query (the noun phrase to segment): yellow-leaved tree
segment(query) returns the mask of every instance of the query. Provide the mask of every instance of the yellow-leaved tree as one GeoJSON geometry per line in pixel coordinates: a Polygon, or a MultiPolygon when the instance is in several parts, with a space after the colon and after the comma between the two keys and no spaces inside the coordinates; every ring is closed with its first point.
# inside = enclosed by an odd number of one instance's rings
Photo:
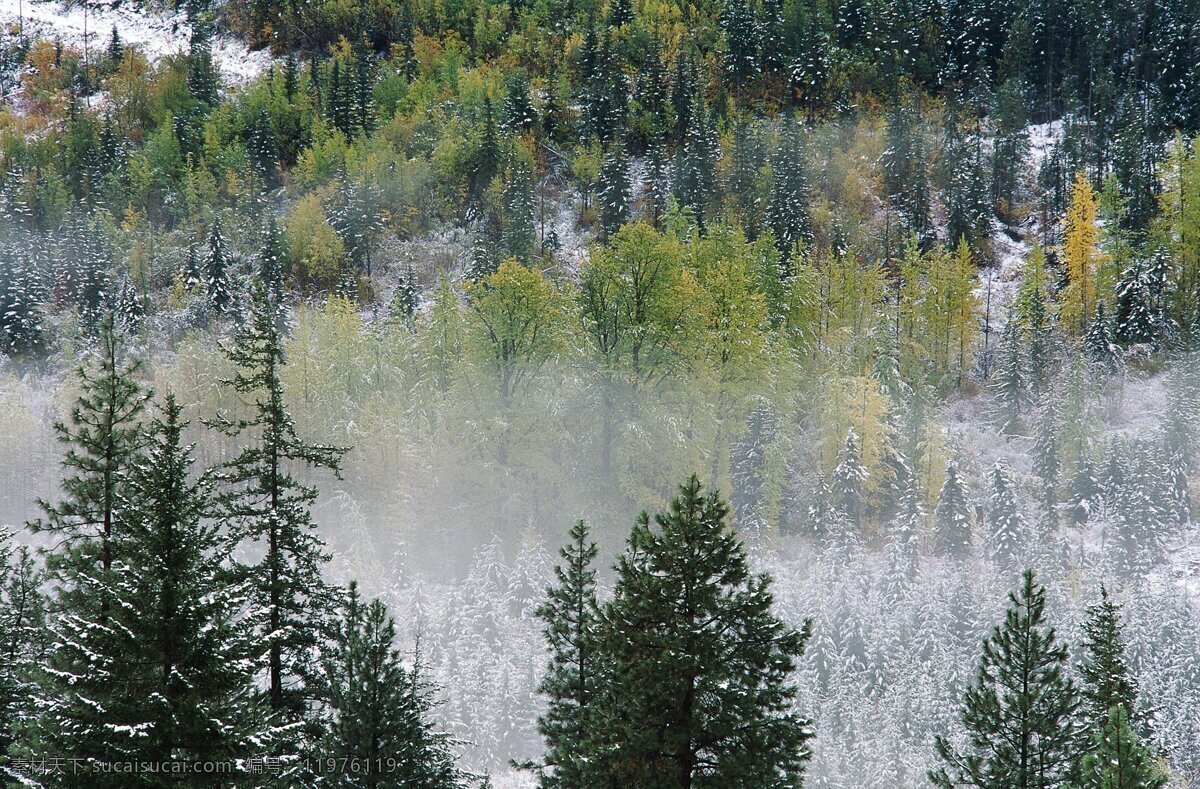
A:
{"type": "Polygon", "coordinates": [[[1098,204],[1097,195],[1086,176],[1080,171],[1072,187],[1071,200],[1065,221],[1062,252],[1069,282],[1063,292],[1060,304],[1060,324],[1068,331],[1082,336],[1095,309],[1097,297],[1096,274],[1100,262],[1099,233],[1096,223],[1098,204]]]}

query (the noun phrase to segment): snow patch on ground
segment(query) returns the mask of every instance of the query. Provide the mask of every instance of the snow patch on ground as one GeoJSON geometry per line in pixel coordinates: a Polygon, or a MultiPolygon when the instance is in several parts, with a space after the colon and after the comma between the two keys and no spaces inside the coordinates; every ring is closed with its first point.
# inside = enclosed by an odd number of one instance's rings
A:
{"type": "MultiPolygon", "coordinates": [[[[125,45],[133,45],[151,60],[186,50],[191,31],[183,14],[176,12],[157,12],[128,3],[121,4],[99,3],[80,4],[26,0],[0,0],[0,23],[8,28],[21,27],[28,37],[54,39],[81,47],[86,44],[90,52],[101,52],[107,47],[114,25],[125,45]]],[[[266,51],[251,52],[242,41],[218,34],[212,45],[214,61],[226,84],[243,84],[252,80],[268,68],[272,60],[266,51]]]]}

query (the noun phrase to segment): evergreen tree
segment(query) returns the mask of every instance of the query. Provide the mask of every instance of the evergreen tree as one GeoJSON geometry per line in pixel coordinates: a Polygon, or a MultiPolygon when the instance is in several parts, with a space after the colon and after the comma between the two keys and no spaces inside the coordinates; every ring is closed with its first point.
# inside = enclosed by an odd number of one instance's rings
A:
{"type": "Polygon", "coordinates": [[[1107,377],[1117,374],[1122,367],[1120,352],[1115,342],[1110,322],[1107,317],[1103,302],[1097,304],[1095,314],[1084,337],[1083,348],[1084,354],[1092,369],[1101,375],[1107,377]]]}
{"type": "Polygon", "coordinates": [[[1125,659],[1125,642],[1122,630],[1122,607],[1114,602],[1106,588],[1102,585],[1100,600],[1087,608],[1088,617],[1083,625],[1086,655],[1079,668],[1083,711],[1092,732],[1100,732],[1108,722],[1110,710],[1115,707],[1123,707],[1127,715],[1133,716],[1138,708],[1136,684],[1130,675],[1125,659]]]}
{"type": "Polygon", "coordinates": [[[1081,776],[1078,786],[1082,789],[1159,789],[1167,784],[1169,776],[1163,773],[1156,764],[1153,753],[1142,744],[1130,725],[1126,709],[1120,705],[1111,707],[1102,727],[1095,731],[1091,749],[1083,758],[1081,776]]]}
{"type": "Polygon", "coordinates": [[[1117,298],[1115,314],[1115,338],[1130,343],[1146,343],[1155,341],[1158,334],[1157,318],[1152,300],[1151,288],[1144,261],[1135,258],[1122,272],[1117,284],[1117,298]]]}
{"type": "Polygon", "coordinates": [[[970,786],[998,789],[1059,786],[1067,777],[1075,757],[1074,749],[1078,736],[1074,715],[1079,704],[1074,686],[1067,673],[1068,647],[1057,643],[1054,629],[1044,625],[1046,600],[1044,588],[1036,584],[1032,570],[1025,570],[1019,592],[1009,594],[1010,604],[1003,623],[984,642],[977,679],[965,694],[961,718],[970,742],[969,752],[959,752],[945,736],[936,736],[936,752],[948,766],[929,772],[930,779],[939,787],[970,786]]]}
{"type": "Polygon", "coordinates": [[[946,477],[940,492],[933,516],[934,540],[935,549],[939,555],[950,555],[964,558],[969,554],[972,540],[971,527],[971,512],[964,483],[958,463],[953,461],[947,466],[946,477]]]}
{"type": "Polygon", "coordinates": [[[319,492],[295,478],[293,470],[303,466],[339,472],[343,448],[305,443],[297,436],[293,420],[286,410],[281,372],[285,363],[277,318],[278,309],[259,283],[252,292],[249,321],[238,329],[233,345],[224,352],[238,370],[228,385],[237,395],[250,399],[252,416],[232,421],[220,416],[215,425],[237,440],[243,449],[220,469],[218,480],[225,485],[218,499],[232,538],[262,550],[262,558],[241,569],[252,585],[254,603],[266,616],[261,637],[267,644],[267,692],[271,709],[299,716],[303,713],[317,629],[331,602],[330,591],[320,572],[326,558],[309,511],[319,492]]]}
{"type": "Polygon", "coordinates": [[[772,162],[772,175],[771,190],[765,218],[766,226],[772,231],[782,260],[789,261],[798,244],[806,246],[812,242],[812,233],[809,205],[811,191],[807,171],[806,155],[797,123],[789,124],[784,144],[780,146],[772,162]]]}
{"type": "Polygon", "coordinates": [[[1020,435],[1025,431],[1022,415],[1030,400],[1025,354],[1022,350],[1018,328],[1015,322],[1010,321],[1005,328],[994,380],[988,385],[994,398],[994,411],[1001,433],[1008,435],[1020,435]]]}
{"type": "Polygon", "coordinates": [[[35,562],[29,549],[25,547],[15,548],[7,528],[0,527],[0,617],[0,771],[5,763],[5,757],[19,732],[34,716],[38,687],[28,679],[45,656],[45,600],[41,590],[44,579],[42,570],[35,562]]]}
{"type": "Polygon", "coordinates": [[[757,27],[755,23],[753,8],[747,0],[725,0],[721,21],[726,40],[726,68],[735,87],[740,89],[748,79],[758,73],[759,68],[757,27]]]}
{"type": "Polygon", "coordinates": [[[838,507],[855,526],[861,528],[866,514],[866,505],[864,487],[870,473],[863,463],[857,435],[853,428],[849,428],[846,439],[838,458],[838,463],[833,472],[833,492],[838,507]]]}
{"type": "MultiPolygon", "coordinates": [[[[182,442],[181,407],[168,396],[161,417],[150,423],[145,451],[133,462],[128,482],[121,488],[122,556],[111,574],[94,582],[114,599],[109,624],[93,630],[87,612],[77,610],[78,599],[62,597],[53,627],[54,647],[47,676],[53,688],[32,742],[44,746],[58,743],[69,754],[101,761],[187,761],[242,758],[261,751],[275,736],[272,718],[254,696],[252,677],[261,646],[243,615],[246,585],[229,583],[224,562],[228,547],[214,524],[201,522],[209,491],[190,481],[191,451],[182,442]]],[[[147,785],[179,785],[174,777],[147,785]]]]}
{"type": "Polygon", "coordinates": [[[1015,487],[1007,467],[1001,462],[997,462],[993,467],[989,476],[990,489],[988,515],[989,537],[989,553],[992,559],[1004,567],[1013,566],[1021,556],[1026,545],[1025,523],[1020,513],[1015,487]]]}
{"type": "Polygon", "coordinates": [[[1009,79],[998,89],[995,104],[995,120],[996,126],[992,159],[992,201],[997,216],[1008,219],[1014,215],[1018,195],[1019,175],[1024,169],[1024,162],[1029,150],[1028,130],[1024,98],[1016,79],[1009,79]]]}
{"type": "Polygon", "coordinates": [[[188,89],[192,97],[203,106],[210,107],[216,105],[219,97],[219,74],[213,61],[210,38],[207,24],[194,24],[190,38],[186,80],[188,89]]]}
{"type": "Polygon", "coordinates": [[[210,230],[204,264],[204,288],[213,309],[218,315],[224,313],[231,303],[233,296],[230,278],[230,262],[219,218],[215,218],[210,230]]]}
{"type": "Polygon", "coordinates": [[[284,296],[284,268],[288,253],[284,237],[274,216],[270,216],[264,232],[263,244],[258,257],[258,276],[262,283],[269,298],[276,304],[281,304],[284,296]]]}
{"type": "Polygon", "coordinates": [[[108,577],[117,558],[122,528],[119,515],[121,492],[144,439],[141,419],[148,396],[135,379],[140,369],[140,361],[123,362],[121,341],[111,316],[103,321],[93,364],[76,368],[81,390],[67,422],[57,422],[54,427],[58,441],[67,448],[62,462],[69,475],[62,482],[64,498],[58,505],[38,500],[44,516],[28,524],[35,533],[48,532],[56,538],[56,548],[47,556],[47,568],[60,589],[60,597],[85,605],[103,627],[112,604],[105,594],[93,595],[88,587],[97,578],[108,577]]]}
{"type": "Polygon", "coordinates": [[[517,134],[534,128],[537,120],[537,115],[530,98],[530,87],[528,78],[523,71],[517,70],[508,78],[503,108],[503,124],[506,129],[517,134]]]}
{"type": "Polygon", "coordinates": [[[630,536],[628,550],[619,561],[613,600],[603,608],[605,658],[611,662],[611,679],[596,702],[597,747],[591,757],[603,772],[593,785],[649,786],[740,785],[791,785],[799,783],[809,753],[810,725],[793,710],[797,688],[787,681],[811,633],[810,622],[798,632],[771,614],[770,576],[751,576],[744,548],[726,524],[728,508],[715,492],[705,495],[694,475],[671,503],[670,513],[656,515],[654,531],[646,514],[640,516],[630,536]]]}
{"type": "MultiPolygon", "coordinates": [[[[880,161],[883,173],[883,188],[890,205],[897,213],[902,226],[915,234],[923,242],[929,241],[932,232],[929,219],[930,201],[927,170],[928,162],[919,114],[908,103],[897,98],[888,114],[885,132],[885,148],[880,161]]],[[[904,233],[896,232],[894,237],[901,237],[904,233]]]]}
{"type": "Polygon", "coordinates": [[[533,258],[536,240],[535,219],[531,178],[528,164],[522,159],[516,159],[511,167],[509,181],[505,184],[502,196],[504,213],[503,242],[507,255],[527,265],[533,258]]]}
{"type": "Polygon", "coordinates": [[[705,104],[698,95],[691,99],[689,124],[679,149],[676,170],[675,196],[681,206],[691,210],[698,227],[703,231],[706,226],[708,206],[717,200],[716,163],[719,152],[719,143],[705,104]]]}
{"type": "Polygon", "coordinates": [[[561,564],[554,569],[555,584],[547,589],[547,599],[536,612],[545,625],[544,634],[551,653],[550,662],[538,690],[548,698],[546,710],[538,719],[538,729],[546,742],[545,766],[552,772],[543,772],[540,783],[545,787],[585,787],[595,777],[594,766],[589,758],[589,748],[594,732],[592,703],[602,678],[599,647],[599,620],[596,597],[596,571],[592,566],[597,554],[597,545],[589,540],[589,531],[582,520],[570,529],[570,543],[560,549],[561,564]]]}
{"type": "Polygon", "coordinates": [[[629,214],[630,187],[627,162],[620,146],[615,144],[605,156],[599,177],[600,221],[605,234],[612,235],[628,220],[629,214]]]}
{"type": "Polygon", "coordinates": [[[419,659],[411,671],[404,667],[395,644],[395,625],[381,600],[362,603],[356,584],[350,584],[342,609],[324,646],[322,660],[324,696],[329,712],[315,758],[345,760],[347,764],[362,764],[364,770],[340,770],[328,785],[342,787],[427,787],[435,789],[461,786],[462,773],[456,769],[448,738],[435,730],[427,719],[430,706],[427,687],[421,677],[419,659]]]}
{"type": "Polygon", "coordinates": [[[1044,526],[1051,529],[1057,525],[1057,507],[1059,499],[1059,486],[1062,463],[1060,455],[1060,434],[1064,417],[1061,400],[1057,392],[1048,390],[1041,400],[1034,432],[1033,457],[1033,471],[1039,482],[1040,492],[1039,498],[1042,509],[1044,526]]]}

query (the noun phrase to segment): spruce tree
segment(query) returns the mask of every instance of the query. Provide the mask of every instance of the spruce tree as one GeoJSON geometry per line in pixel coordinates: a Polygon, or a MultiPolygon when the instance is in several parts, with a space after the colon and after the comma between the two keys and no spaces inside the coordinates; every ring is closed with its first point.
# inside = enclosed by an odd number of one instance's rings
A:
{"type": "Polygon", "coordinates": [[[787,264],[798,244],[806,246],[812,242],[812,233],[809,205],[811,191],[807,171],[806,155],[798,126],[794,121],[789,124],[784,143],[778,150],[772,161],[772,178],[770,196],[766,210],[765,223],[772,232],[782,260],[787,264]]]}
{"type": "Polygon", "coordinates": [[[1079,668],[1081,684],[1082,711],[1088,725],[1093,732],[1101,731],[1108,721],[1111,708],[1122,706],[1127,715],[1136,719],[1137,703],[1137,687],[1126,665],[1122,618],[1122,607],[1113,601],[1107,589],[1101,585],[1099,601],[1087,608],[1088,617],[1083,625],[1085,657],[1079,668]]]}
{"type": "Polygon", "coordinates": [[[278,325],[278,306],[272,302],[259,282],[252,291],[249,321],[236,332],[233,345],[223,351],[238,372],[226,383],[234,393],[250,401],[251,417],[233,420],[221,416],[214,424],[236,440],[242,449],[219,469],[218,479],[224,486],[217,500],[232,537],[261,551],[263,557],[241,569],[252,585],[254,604],[266,613],[261,636],[268,646],[266,663],[268,700],[272,709],[300,716],[304,709],[317,630],[333,599],[321,574],[326,557],[309,511],[319,492],[293,476],[300,467],[330,470],[338,475],[343,448],[307,443],[297,436],[294,423],[285,406],[281,372],[285,362],[278,325]]]}
{"type": "Polygon", "coordinates": [[[210,230],[204,264],[204,288],[213,309],[218,315],[224,313],[231,303],[233,297],[229,256],[219,217],[215,218],[210,230]]]}
{"type": "Polygon", "coordinates": [[[11,535],[6,528],[0,527],[0,610],[0,770],[4,764],[5,757],[19,732],[32,718],[36,711],[37,687],[30,679],[37,665],[44,659],[46,647],[45,614],[46,602],[41,589],[45,575],[26,546],[14,547],[11,535]]]}
{"type": "Polygon", "coordinates": [[[853,428],[849,428],[846,439],[838,458],[838,463],[834,470],[832,489],[838,507],[855,526],[861,528],[866,512],[866,505],[864,487],[870,473],[863,463],[857,435],[853,428]]]}
{"type": "Polygon", "coordinates": [[[594,760],[602,773],[590,786],[798,785],[809,754],[810,726],[793,708],[797,689],[788,679],[811,633],[811,622],[796,631],[771,613],[770,576],[751,574],[745,549],[726,523],[728,507],[715,492],[705,495],[694,475],[680,490],[667,513],[655,516],[653,530],[647,513],[640,516],[630,536],[627,551],[619,560],[613,599],[602,609],[605,658],[611,662],[610,680],[596,701],[594,760]]]}
{"type": "Polygon", "coordinates": [[[1046,590],[1035,583],[1033,571],[1025,570],[1020,590],[1009,595],[1010,604],[1003,623],[985,640],[976,682],[965,692],[961,716],[969,744],[967,751],[958,751],[944,735],[936,736],[936,751],[947,766],[929,772],[930,779],[939,787],[972,786],[988,789],[1059,786],[1067,777],[1073,765],[1078,737],[1075,716],[1079,703],[1074,685],[1068,675],[1068,649],[1057,641],[1054,629],[1045,625],[1046,590]]]}
{"type": "Polygon", "coordinates": [[[994,401],[993,411],[1001,433],[1008,435],[1019,435],[1026,431],[1022,416],[1030,401],[1029,384],[1025,356],[1021,345],[1018,327],[1015,321],[1010,321],[1005,328],[994,379],[989,385],[994,401]]]}
{"type": "Polygon", "coordinates": [[[503,124],[506,129],[517,134],[534,128],[537,119],[537,115],[530,98],[530,86],[528,78],[523,71],[517,70],[508,78],[503,108],[503,124]]]}
{"type": "Polygon", "coordinates": [[[326,777],[332,787],[425,787],[439,789],[461,786],[463,775],[457,770],[447,737],[435,730],[428,718],[430,704],[426,685],[420,675],[420,659],[411,671],[405,668],[395,644],[395,624],[382,601],[362,602],[356,583],[351,584],[322,651],[323,700],[328,708],[324,731],[313,757],[318,761],[333,760],[337,764],[360,765],[359,769],[340,769],[326,777]]]}
{"type": "Polygon", "coordinates": [[[550,653],[550,662],[538,690],[548,698],[546,710],[538,719],[538,731],[547,741],[543,764],[551,770],[542,772],[540,784],[545,787],[586,787],[594,776],[595,765],[589,759],[589,746],[594,733],[594,712],[592,703],[602,679],[600,662],[599,623],[596,595],[596,570],[592,567],[598,551],[584,522],[580,520],[569,532],[570,542],[559,551],[562,562],[554,569],[555,584],[547,589],[547,599],[536,612],[545,625],[544,634],[550,653]]]}
{"type": "Polygon", "coordinates": [[[503,234],[503,242],[507,255],[527,265],[532,260],[536,241],[535,222],[531,177],[528,164],[522,159],[516,159],[511,167],[509,181],[505,184],[502,196],[504,213],[503,234]]]}
{"type": "Polygon", "coordinates": [[[599,177],[600,222],[605,234],[612,235],[629,219],[630,184],[627,169],[627,161],[619,144],[613,146],[604,158],[599,177]]]}
{"type": "Polygon", "coordinates": [[[1092,322],[1088,326],[1083,342],[1083,350],[1092,370],[1101,376],[1109,377],[1118,373],[1121,368],[1121,356],[1115,340],[1110,322],[1107,317],[1103,302],[1098,302],[1092,322]]]}
{"type": "Polygon", "coordinates": [[[993,467],[989,475],[988,540],[990,557],[1003,567],[1012,567],[1024,552],[1027,542],[1026,527],[1020,512],[1014,483],[1006,466],[998,461],[993,467]]]}
{"type": "Polygon", "coordinates": [[[947,467],[945,480],[942,487],[933,513],[934,547],[938,554],[956,556],[964,559],[969,554],[972,542],[971,525],[971,512],[964,483],[958,463],[952,461],[947,467]]]}
{"type": "Polygon", "coordinates": [[[67,448],[62,463],[69,475],[62,480],[63,500],[55,505],[39,499],[44,516],[28,524],[34,533],[48,532],[56,539],[55,548],[47,555],[47,568],[63,594],[78,594],[86,598],[78,601],[98,615],[97,623],[103,626],[112,602],[102,595],[98,599],[84,588],[92,577],[108,575],[117,557],[122,527],[119,518],[120,493],[145,437],[141,420],[148,395],[135,380],[141,365],[138,360],[125,362],[120,337],[110,316],[102,322],[100,336],[94,352],[95,364],[76,368],[81,390],[67,422],[57,422],[54,427],[58,441],[67,448]]]}
{"type": "Polygon", "coordinates": [[[1127,710],[1120,704],[1110,708],[1102,727],[1094,732],[1090,749],[1083,759],[1081,769],[1081,777],[1077,784],[1080,789],[1159,789],[1167,784],[1169,776],[1162,771],[1155,762],[1154,754],[1142,744],[1130,724],[1127,710]]]}
{"type": "MultiPolygon", "coordinates": [[[[205,484],[191,481],[192,455],[182,441],[181,407],[169,396],[159,417],[148,426],[146,448],[133,463],[128,482],[121,490],[123,523],[122,556],[107,585],[115,600],[110,625],[101,641],[71,625],[76,619],[68,610],[56,620],[51,674],[65,673],[78,679],[50,698],[40,727],[61,726],[84,709],[101,718],[71,735],[87,734],[107,750],[79,755],[105,760],[186,761],[244,758],[263,751],[276,735],[273,720],[254,693],[253,674],[263,649],[244,614],[247,585],[229,582],[226,559],[229,546],[205,514],[210,492],[205,484]],[[94,652],[98,642],[107,648],[107,655],[94,652]],[[101,690],[84,698],[89,687],[101,690]]],[[[72,744],[59,730],[44,741],[72,744]]],[[[179,785],[173,777],[151,785],[179,785]]]]}

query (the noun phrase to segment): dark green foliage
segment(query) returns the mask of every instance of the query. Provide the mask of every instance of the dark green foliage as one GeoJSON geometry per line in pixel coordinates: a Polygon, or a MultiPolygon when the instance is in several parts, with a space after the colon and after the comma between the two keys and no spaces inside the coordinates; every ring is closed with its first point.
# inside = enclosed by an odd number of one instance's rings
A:
{"type": "Polygon", "coordinates": [[[1102,586],[1100,600],[1088,608],[1088,617],[1083,626],[1086,655],[1079,668],[1083,709],[1088,725],[1093,732],[1100,732],[1108,724],[1111,710],[1115,707],[1122,707],[1127,718],[1137,710],[1137,689],[1128,669],[1124,655],[1125,643],[1122,631],[1122,607],[1113,601],[1107,589],[1102,586]]]}
{"type": "Polygon", "coordinates": [[[934,545],[937,553],[961,557],[969,555],[972,542],[971,523],[971,509],[967,500],[965,485],[957,462],[952,462],[947,467],[946,476],[933,513],[934,545]]]}
{"type": "Polygon", "coordinates": [[[419,659],[411,670],[405,668],[395,644],[395,625],[381,600],[363,604],[356,585],[352,583],[324,646],[322,658],[323,698],[329,710],[322,737],[312,758],[362,765],[361,769],[340,769],[325,777],[331,787],[427,787],[433,789],[461,786],[463,776],[455,767],[447,736],[436,731],[427,719],[431,706],[419,659]]]}
{"type": "Polygon", "coordinates": [[[1169,776],[1161,771],[1155,762],[1153,753],[1141,743],[1130,725],[1127,711],[1122,705],[1111,707],[1102,727],[1094,733],[1090,750],[1083,760],[1080,780],[1078,786],[1082,789],[1159,789],[1167,784],[1169,776]]]}
{"type": "Polygon", "coordinates": [[[1046,590],[1035,583],[1033,571],[1025,570],[1020,590],[1009,595],[1010,604],[1003,623],[985,640],[977,680],[964,694],[962,717],[970,748],[961,752],[943,735],[936,737],[936,750],[947,766],[930,772],[929,778],[940,787],[971,786],[999,789],[1058,786],[1067,776],[1073,763],[1078,735],[1074,715],[1079,704],[1074,685],[1067,675],[1067,646],[1057,643],[1054,629],[1045,625],[1046,590]]]}
{"type": "Polygon", "coordinates": [[[233,299],[233,285],[231,278],[229,254],[227,250],[227,244],[221,228],[220,218],[216,218],[213,222],[209,232],[203,268],[203,282],[206,294],[213,311],[219,315],[227,310],[233,299]]]}
{"type": "Polygon", "coordinates": [[[837,507],[852,524],[861,528],[866,514],[865,484],[870,472],[863,463],[858,438],[852,427],[848,432],[847,437],[838,458],[838,463],[833,474],[832,490],[837,507]]]}
{"type": "Polygon", "coordinates": [[[551,654],[549,665],[538,690],[548,698],[546,712],[538,719],[538,730],[547,742],[540,784],[546,787],[586,787],[595,776],[597,767],[590,757],[591,740],[597,733],[594,718],[593,702],[602,681],[599,621],[596,596],[596,570],[592,567],[598,551],[583,521],[579,521],[569,532],[571,542],[559,550],[562,562],[555,569],[555,584],[547,590],[547,600],[536,611],[545,624],[544,634],[551,654]]]}
{"type": "Polygon", "coordinates": [[[533,259],[536,241],[536,234],[532,184],[529,166],[523,159],[516,159],[512,164],[502,195],[504,216],[502,241],[505,255],[515,258],[526,265],[533,259]]]}
{"type": "Polygon", "coordinates": [[[782,260],[789,261],[799,244],[802,249],[812,242],[812,231],[809,206],[811,198],[811,187],[808,175],[808,164],[798,124],[792,122],[788,127],[784,140],[772,160],[772,180],[770,196],[766,211],[765,224],[772,231],[782,260]]]}
{"type": "Polygon", "coordinates": [[[86,596],[103,621],[111,603],[102,595],[97,598],[84,590],[94,574],[107,575],[118,557],[116,545],[121,541],[118,505],[131,466],[144,440],[141,418],[148,395],[135,380],[141,366],[139,361],[124,362],[120,335],[110,317],[103,321],[93,363],[77,368],[81,392],[67,421],[54,424],[57,438],[66,449],[62,464],[68,475],[62,482],[63,500],[56,504],[38,500],[44,516],[28,524],[34,532],[51,532],[56,540],[56,549],[48,558],[48,568],[62,587],[86,596]]]}
{"type": "Polygon", "coordinates": [[[1010,322],[1005,328],[994,377],[989,385],[994,401],[993,411],[1001,432],[1010,435],[1019,435],[1025,432],[1023,414],[1030,402],[1030,391],[1025,357],[1020,340],[1020,334],[1015,322],[1010,322]]]}
{"type": "Polygon", "coordinates": [[[987,515],[989,556],[1002,567],[1012,567],[1021,558],[1028,542],[1025,523],[1020,511],[1015,486],[1008,468],[1001,462],[996,462],[989,475],[989,504],[987,515]]]}
{"type": "MultiPolygon", "coordinates": [[[[253,677],[263,644],[250,630],[253,619],[244,617],[246,584],[230,583],[223,566],[228,547],[214,524],[203,520],[208,490],[190,481],[191,450],[182,444],[181,408],[168,396],[162,416],[148,427],[146,449],[133,463],[129,480],[121,491],[121,557],[109,574],[81,574],[89,593],[101,593],[113,600],[107,623],[92,618],[84,596],[59,595],[52,625],[54,643],[41,684],[46,701],[37,724],[26,736],[35,749],[54,748],[81,759],[140,761],[230,759],[263,752],[275,736],[273,719],[254,694],[253,677]]],[[[205,785],[205,780],[183,782],[176,776],[148,780],[148,786],[205,785]]],[[[125,778],[109,773],[104,785],[120,786],[125,778]]]]}
{"type": "Polygon", "coordinates": [[[605,157],[600,173],[598,195],[601,226],[606,234],[611,235],[629,219],[630,186],[628,172],[628,163],[620,146],[614,146],[605,157]]]}
{"type": "Polygon", "coordinates": [[[603,609],[603,647],[607,670],[604,693],[594,701],[592,761],[601,772],[590,785],[648,786],[737,785],[772,786],[797,784],[808,756],[809,724],[793,710],[796,688],[787,681],[810,635],[809,623],[798,632],[771,615],[770,577],[750,574],[744,548],[725,522],[729,509],[715,492],[705,495],[694,475],[680,490],[668,513],[657,515],[652,530],[649,515],[642,514],[631,533],[627,551],[618,562],[614,597],[603,609]]]}
{"type": "Polygon", "coordinates": [[[928,157],[919,112],[909,101],[897,99],[888,113],[885,134],[886,147],[880,161],[883,179],[883,189],[891,207],[896,213],[899,227],[893,229],[892,238],[901,238],[906,230],[915,233],[922,242],[928,242],[932,232],[930,221],[930,194],[928,178],[928,157]]]}
{"type": "Polygon", "coordinates": [[[7,529],[0,528],[0,624],[0,765],[19,731],[34,715],[38,688],[27,679],[34,669],[44,658],[46,646],[45,621],[45,600],[40,588],[43,582],[43,574],[26,546],[15,547],[7,529]]]}
{"type": "Polygon", "coordinates": [[[217,478],[223,488],[217,500],[233,539],[257,546],[263,558],[241,568],[252,587],[252,603],[266,613],[260,636],[267,644],[268,698],[272,709],[300,717],[310,692],[305,679],[311,675],[311,659],[318,626],[331,603],[330,591],[320,572],[326,557],[309,511],[319,493],[292,475],[301,466],[338,472],[344,449],[307,443],[298,438],[292,419],[286,409],[280,373],[285,362],[277,317],[277,307],[260,283],[253,289],[249,321],[236,332],[234,343],[224,353],[238,370],[227,386],[250,403],[251,417],[231,421],[221,416],[216,426],[238,439],[241,451],[222,466],[217,478]]]}
{"type": "Polygon", "coordinates": [[[1106,377],[1114,375],[1121,370],[1122,362],[1119,349],[1116,344],[1113,330],[1105,310],[1103,302],[1098,302],[1094,316],[1083,339],[1084,354],[1091,368],[1097,374],[1106,377]]]}
{"type": "Polygon", "coordinates": [[[536,123],[537,117],[530,98],[530,87],[528,78],[523,71],[516,71],[509,77],[506,92],[503,109],[504,127],[509,130],[518,133],[532,129],[536,123]]]}

